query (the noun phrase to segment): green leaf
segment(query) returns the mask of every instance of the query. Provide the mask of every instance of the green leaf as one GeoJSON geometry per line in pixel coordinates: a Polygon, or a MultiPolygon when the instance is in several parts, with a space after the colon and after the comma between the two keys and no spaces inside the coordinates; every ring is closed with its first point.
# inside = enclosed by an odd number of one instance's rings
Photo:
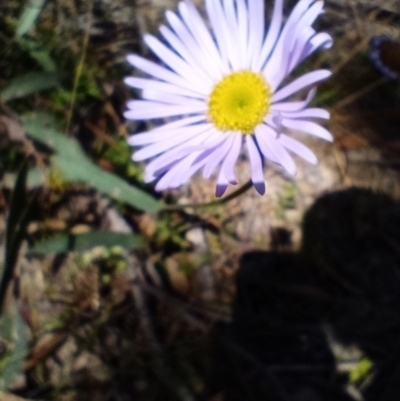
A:
{"type": "Polygon", "coordinates": [[[15,264],[17,259],[19,248],[24,236],[26,226],[28,222],[28,211],[31,204],[27,198],[26,189],[28,166],[27,162],[24,162],[18,174],[10,202],[10,209],[7,222],[6,235],[6,244],[5,251],[4,266],[1,277],[0,286],[0,314],[1,312],[5,295],[9,284],[12,279],[15,264]]]}
{"type": "Polygon", "coordinates": [[[40,14],[45,3],[45,0],[30,0],[26,5],[23,10],[19,20],[16,32],[16,37],[18,38],[30,31],[34,24],[36,20],[40,14]]]}
{"type": "Polygon", "coordinates": [[[350,372],[349,375],[349,379],[351,383],[356,383],[363,379],[364,379],[370,374],[372,369],[373,369],[373,364],[371,360],[366,357],[363,357],[350,372]]]}
{"type": "Polygon", "coordinates": [[[64,180],[69,181],[79,181],[93,187],[112,198],[130,205],[138,209],[149,212],[156,212],[161,209],[162,204],[145,192],[129,184],[125,181],[117,176],[103,170],[99,167],[89,160],[78,144],[74,139],[64,135],[48,123],[48,116],[39,114],[23,117],[23,125],[28,135],[34,139],[46,145],[57,153],[52,158],[53,165],[61,171],[64,180]]]}
{"type": "Polygon", "coordinates": [[[18,39],[18,43],[23,50],[29,53],[29,54],[45,71],[52,72],[56,71],[56,66],[55,62],[50,55],[47,49],[44,48],[43,45],[27,37],[23,37],[18,39]]]}
{"type": "MultiPolygon", "coordinates": [[[[9,317],[3,316],[0,322],[0,331],[6,334],[8,330],[9,332],[11,327],[13,328],[12,333],[8,333],[8,337],[16,337],[11,352],[6,352],[6,356],[0,360],[0,390],[5,391],[11,386],[19,373],[21,372],[23,363],[26,357],[28,350],[28,341],[25,323],[24,322],[18,310],[15,307],[14,315],[11,321],[9,317]]],[[[12,338],[7,338],[7,340],[12,340],[12,338]]]]}
{"type": "Polygon", "coordinates": [[[7,87],[0,92],[0,99],[4,102],[14,99],[21,98],[36,92],[52,88],[58,85],[60,77],[58,73],[46,72],[32,72],[14,79],[10,83],[7,87]]]}
{"type": "Polygon", "coordinates": [[[94,231],[88,233],[76,235],[67,234],[54,237],[40,242],[30,249],[30,253],[35,254],[64,253],[74,251],[85,251],[98,246],[111,247],[116,246],[120,246],[126,249],[135,249],[142,246],[142,239],[138,236],[134,234],[119,233],[104,231],[94,231]]]}

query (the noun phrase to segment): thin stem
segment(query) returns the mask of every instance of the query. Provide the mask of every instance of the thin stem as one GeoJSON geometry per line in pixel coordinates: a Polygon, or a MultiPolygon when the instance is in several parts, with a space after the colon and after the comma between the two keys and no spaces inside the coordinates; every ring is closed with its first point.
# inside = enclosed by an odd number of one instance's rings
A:
{"type": "Polygon", "coordinates": [[[224,198],[205,203],[194,204],[176,205],[168,205],[161,209],[160,212],[165,212],[178,211],[183,210],[187,208],[191,208],[196,209],[212,207],[216,206],[220,206],[241,195],[251,188],[253,184],[251,180],[249,181],[232,193],[224,198]]]}
{"type": "Polygon", "coordinates": [[[348,105],[354,102],[360,98],[364,96],[378,87],[383,84],[387,82],[387,78],[383,77],[371,83],[363,88],[348,96],[342,100],[337,103],[332,110],[336,110],[348,105]]]}
{"type": "Polygon", "coordinates": [[[78,87],[83,71],[86,58],[87,50],[89,42],[90,35],[90,31],[92,24],[92,6],[87,14],[88,20],[86,26],[85,35],[83,39],[83,44],[82,51],[80,59],[76,68],[74,79],[73,87],[72,96],[68,113],[68,118],[66,128],[66,133],[68,136],[70,126],[72,121],[76,98],[78,87]]]}

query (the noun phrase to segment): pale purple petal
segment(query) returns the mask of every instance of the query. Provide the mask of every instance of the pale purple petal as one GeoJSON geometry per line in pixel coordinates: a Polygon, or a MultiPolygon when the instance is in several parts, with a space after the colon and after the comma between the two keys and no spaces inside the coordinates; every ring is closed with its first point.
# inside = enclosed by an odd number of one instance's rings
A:
{"type": "Polygon", "coordinates": [[[270,151],[275,157],[278,162],[290,175],[294,175],[296,172],[296,167],[293,160],[289,154],[281,144],[277,141],[278,133],[271,128],[265,125],[263,125],[258,128],[257,140],[270,150],[270,151]]]}
{"type": "Polygon", "coordinates": [[[330,114],[327,110],[319,108],[309,108],[300,111],[294,112],[282,112],[281,115],[284,118],[296,119],[313,118],[325,119],[329,119],[330,115],[330,114]]]}
{"type": "MultiPolygon", "coordinates": [[[[207,71],[208,74],[215,79],[220,78],[221,76],[221,69],[219,68],[220,62],[216,62],[207,50],[207,46],[199,44],[184,23],[175,14],[170,11],[166,11],[166,17],[170,25],[176,34],[181,40],[188,50],[197,61],[197,64],[207,71]]],[[[188,14],[188,10],[184,6],[184,13],[188,14]]]]}
{"type": "Polygon", "coordinates": [[[203,172],[203,177],[207,179],[211,176],[215,169],[221,162],[224,159],[231,148],[235,138],[232,136],[227,135],[225,141],[218,148],[214,153],[213,158],[207,161],[207,162],[204,167],[203,172]]]}
{"type": "Polygon", "coordinates": [[[246,138],[246,142],[251,168],[251,178],[254,186],[258,193],[262,195],[265,193],[265,182],[263,173],[263,169],[262,160],[256,145],[255,145],[253,137],[247,134],[246,138]]]}
{"type": "Polygon", "coordinates": [[[321,47],[325,48],[325,49],[329,48],[333,45],[333,41],[332,37],[328,34],[324,32],[321,32],[312,37],[308,43],[306,45],[303,50],[297,62],[297,64],[301,63],[302,61],[310,55],[316,50],[321,47]]]}
{"type": "Polygon", "coordinates": [[[326,140],[331,142],[333,139],[332,135],[326,129],[315,123],[307,121],[297,120],[293,120],[284,118],[282,121],[282,125],[288,128],[299,131],[304,132],[309,134],[326,140]]]}
{"type": "Polygon", "coordinates": [[[278,159],[266,144],[266,141],[263,140],[263,138],[259,138],[260,135],[263,135],[262,130],[261,132],[259,128],[257,128],[255,132],[255,137],[257,141],[257,144],[260,150],[264,157],[264,158],[277,164],[281,164],[280,163],[278,159]]]}
{"type": "Polygon", "coordinates": [[[264,37],[264,0],[248,0],[248,13],[249,19],[251,26],[249,33],[248,42],[248,50],[247,56],[251,64],[251,68],[254,69],[257,65],[259,58],[264,37]]]}
{"type": "Polygon", "coordinates": [[[265,63],[269,57],[272,50],[278,38],[281,28],[282,23],[283,5],[283,0],[275,0],[274,4],[274,8],[270,25],[268,32],[264,41],[260,55],[258,61],[254,66],[255,70],[259,70],[263,69],[265,63]]]}
{"type": "Polygon", "coordinates": [[[221,72],[224,73],[228,72],[228,66],[225,59],[217,49],[208,29],[205,25],[199,13],[190,0],[185,0],[185,3],[180,2],[179,7],[181,15],[190,31],[192,31],[193,35],[203,47],[205,51],[209,54],[211,58],[211,62],[219,66],[221,72]]]}
{"type": "Polygon", "coordinates": [[[137,89],[150,89],[170,94],[177,95],[187,96],[193,98],[199,99],[204,99],[204,95],[199,94],[183,88],[175,85],[176,84],[167,83],[151,79],[147,79],[135,77],[129,77],[124,79],[124,81],[127,85],[137,89]]]}
{"type": "Polygon", "coordinates": [[[131,120],[138,120],[151,119],[175,116],[180,115],[205,113],[207,109],[207,104],[191,105],[168,105],[163,103],[159,103],[148,101],[136,101],[137,105],[124,113],[124,118],[131,120]]]}
{"type": "Polygon", "coordinates": [[[208,69],[203,69],[204,62],[199,63],[199,61],[177,36],[168,28],[165,26],[160,26],[160,32],[169,44],[190,66],[198,75],[198,78],[212,86],[212,81],[210,77],[208,69]]]}
{"type": "Polygon", "coordinates": [[[221,169],[218,176],[215,194],[216,197],[221,197],[225,192],[227,188],[229,183],[225,176],[223,171],[221,169]]]}
{"type": "MultiPolygon", "coordinates": [[[[239,39],[238,43],[241,55],[247,54],[248,45],[248,26],[249,28],[248,11],[246,5],[245,0],[237,0],[236,3],[237,11],[238,29],[239,39]]],[[[245,69],[250,67],[250,63],[247,57],[240,57],[241,68],[245,69]]]]}
{"type": "Polygon", "coordinates": [[[232,146],[223,163],[221,167],[225,176],[229,183],[236,185],[237,183],[234,171],[234,167],[239,156],[241,148],[242,142],[242,135],[238,133],[229,133],[230,136],[231,134],[234,138],[232,146]]]}
{"type": "Polygon", "coordinates": [[[230,59],[232,59],[231,63],[234,69],[238,69],[243,68],[243,58],[238,50],[238,45],[240,41],[240,37],[242,33],[239,30],[236,14],[234,0],[223,0],[223,7],[224,13],[226,17],[226,21],[228,36],[231,44],[230,47],[230,59]]]}
{"type": "Polygon", "coordinates": [[[314,97],[316,93],[316,88],[314,88],[309,91],[305,100],[304,101],[284,102],[279,102],[271,104],[271,112],[292,112],[299,111],[305,108],[311,101],[314,97]]]}
{"type": "Polygon", "coordinates": [[[298,78],[294,81],[289,84],[278,91],[272,96],[272,104],[279,101],[285,99],[295,93],[307,87],[327,78],[333,74],[328,70],[318,70],[313,72],[308,73],[298,78]]]}
{"type": "Polygon", "coordinates": [[[175,136],[180,135],[183,137],[190,137],[213,127],[211,124],[198,124],[189,126],[173,128],[167,128],[161,129],[159,128],[143,133],[134,134],[128,138],[128,144],[132,146],[141,146],[157,142],[171,138],[175,136]]]}
{"type": "Polygon", "coordinates": [[[237,69],[239,66],[239,55],[232,40],[232,34],[229,29],[226,19],[220,0],[206,0],[206,7],[212,28],[221,54],[224,59],[228,59],[230,64],[233,69],[237,69]]]}
{"type": "MultiPolygon", "coordinates": [[[[182,143],[174,148],[166,151],[166,152],[152,160],[146,167],[146,172],[150,172],[151,174],[158,175],[159,170],[162,170],[172,162],[180,159],[186,156],[191,153],[193,148],[200,145],[204,143],[204,135],[194,135],[190,139],[186,141],[182,141],[182,143]]],[[[212,135],[208,137],[209,138],[213,138],[220,135],[215,129],[211,129],[212,135]]],[[[217,149],[222,145],[218,145],[212,140],[208,143],[211,143],[210,148],[213,146],[217,149]]],[[[195,149],[196,151],[200,149],[195,149]]],[[[207,137],[205,138],[207,141],[207,137]]]]}
{"type": "Polygon", "coordinates": [[[185,61],[170,50],[156,38],[151,35],[145,35],[144,40],[148,47],[167,65],[173,70],[177,73],[185,80],[189,82],[193,90],[203,95],[207,95],[212,87],[212,83],[210,81],[208,86],[204,82],[200,82],[199,78],[193,70],[190,65],[185,62],[185,61]]]}
{"type": "Polygon", "coordinates": [[[153,107],[163,106],[167,107],[172,106],[190,106],[199,107],[204,106],[204,101],[199,100],[190,98],[172,95],[167,95],[164,93],[151,90],[144,90],[142,93],[142,100],[131,100],[127,102],[127,108],[132,109],[144,110],[153,107]]]}
{"type": "Polygon", "coordinates": [[[304,145],[298,141],[284,134],[280,134],[278,138],[279,143],[287,149],[301,157],[305,160],[312,164],[317,164],[318,160],[314,153],[308,148],[304,145]]]}
{"type": "Polygon", "coordinates": [[[272,55],[271,56],[263,71],[269,80],[273,89],[277,88],[284,78],[289,73],[290,57],[293,52],[295,42],[297,41],[301,31],[312,23],[321,11],[323,4],[322,2],[316,2],[309,7],[311,3],[309,0],[303,0],[298,3],[288,19],[280,36],[272,55]]]}
{"type": "Polygon", "coordinates": [[[300,62],[304,58],[302,58],[306,48],[307,48],[312,37],[315,33],[314,29],[308,26],[307,25],[298,35],[294,47],[293,51],[291,53],[290,58],[290,62],[287,71],[288,75],[300,62]]]}
{"type": "MultiPolygon", "coordinates": [[[[193,163],[187,171],[183,171],[182,173],[181,180],[181,184],[185,183],[189,178],[199,170],[207,163],[212,159],[214,159],[216,155],[219,150],[220,146],[216,146],[212,148],[205,151],[204,151],[197,156],[193,163]]],[[[226,140],[226,136],[224,139],[226,140]]]]}
{"type": "Polygon", "coordinates": [[[198,154],[190,154],[175,164],[170,170],[165,173],[157,183],[155,187],[156,191],[161,191],[178,187],[180,185],[182,172],[187,170],[193,162],[197,155],[198,154]]]}
{"type": "Polygon", "coordinates": [[[135,67],[140,70],[154,77],[158,78],[171,84],[173,84],[204,96],[203,91],[199,91],[194,88],[191,82],[178,75],[173,72],[162,67],[139,56],[135,55],[130,55],[126,57],[130,63],[135,67]]]}
{"type": "MultiPolygon", "coordinates": [[[[146,100],[150,100],[163,103],[169,104],[180,105],[184,105],[190,103],[194,99],[184,96],[169,94],[161,91],[157,91],[152,89],[143,89],[141,95],[142,99],[146,100]]],[[[128,102],[126,107],[130,108],[130,102],[128,102]]]]}
{"type": "Polygon", "coordinates": [[[201,123],[206,120],[205,116],[193,116],[191,117],[184,117],[179,119],[162,125],[152,129],[148,131],[143,132],[132,135],[128,138],[128,144],[133,145],[141,145],[146,143],[150,143],[153,141],[147,142],[139,142],[144,140],[144,137],[148,135],[152,136],[153,134],[158,135],[157,132],[163,132],[173,130],[177,128],[188,127],[194,124],[201,123]],[[140,138],[138,142],[135,142],[140,138]]]}
{"type": "MultiPolygon", "coordinates": [[[[194,135],[190,136],[175,136],[166,140],[161,140],[153,144],[147,146],[134,153],[133,160],[137,161],[141,161],[157,155],[168,150],[172,149],[178,145],[185,144],[186,146],[190,146],[190,139],[192,139],[194,135]]],[[[204,132],[198,133],[195,134],[196,138],[196,142],[199,141],[200,143],[208,138],[212,135],[212,130],[209,129],[204,132]]]]}

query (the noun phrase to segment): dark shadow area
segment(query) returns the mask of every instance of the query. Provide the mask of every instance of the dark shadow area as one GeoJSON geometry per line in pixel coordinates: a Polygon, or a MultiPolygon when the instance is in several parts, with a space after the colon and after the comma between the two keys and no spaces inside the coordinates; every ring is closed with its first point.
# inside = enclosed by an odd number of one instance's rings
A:
{"type": "Polygon", "coordinates": [[[331,348],[332,338],[343,346],[356,345],[373,362],[372,375],[362,390],[365,400],[376,401],[399,400],[400,385],[400,204],[388,196],[361,189],[350,189],[322,196],[306,214],[303,223],[303,241],[300,253],[254,252],[245,254],[242,258],[237,278],[238,291],[235,303],[232,323],[217,329],[217,373],[212,380],[216,388],[223,389],[225,401],[247,400],[304,401],[354,400],[345,389],[349,374],[339,374],[331,348]]]}

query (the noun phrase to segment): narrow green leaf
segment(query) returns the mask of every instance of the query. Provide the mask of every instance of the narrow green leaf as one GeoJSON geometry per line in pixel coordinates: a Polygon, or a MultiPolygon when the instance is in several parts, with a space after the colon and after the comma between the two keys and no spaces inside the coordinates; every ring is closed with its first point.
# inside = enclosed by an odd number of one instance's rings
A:
{"type": "Polygon", "coordinates": [[[46,72],[32,72],[14,79],[10,83],[7,87],[0,92],[0,99],[4,102],[14,99],[21,98],[36,92],[52,88],[58,85],[60,77],[58,73],[46,72]]]}
{"type": "Polygon", "coordinates": [[[52,72],[56,71],[56,64],[50,55],[47,49],[40,43],[28,37],[22,37],[18,39],[19,46],[30,55],[45,71],[52,72]]]}
{"type": "Polygon", "coordinates": [[[138,236],[134,234],[119,233],[103,231],[95,231],[87,233],[76,235],[67,234],[54,237],[40,242],[30,249],[30,253],[37,254],[64,253],[74,251],[83,251],[88,250],[94,247],[101,246],[107,247],[120,246],[126,249],[135,249],[142,246],[142,239],[138,236]]]}
{"type": "Polygon", "coordinates": [[[23,10],[19,20],[16,32],[16,37],[18,38],[30,31],[41,12],[45,3],[45,0],[29,0],[23,10]]]}
{"type": "Polygon", "coordinates": [[[26,194],[26,185],[28,166],[25,161],[22,166],[16,180],[15,185],[10,202],[10,209],[7,222],[6,235],[5,260],[0,282],[0,314],[2,309],[4,298],[9,284],[13,276],[13,272],[17,257],[20,244],[23,238],[26,221],[27,210],[29,207],[26,194]]]}
{"type": "MultiPolygon", "coordinates": [[[[19,373],[21,372],[23,363],[26,357],[28,350],[28,341],[26,327],[21,315],[16,307],[12,321],[13,334],[16,338],[11,352],[7,353],[7,357],[5,365],[3,368],[3,363],[0,364],[0,390],[6,391],[13,383],[19,373]]],[[[9,327],[8,318],[4,317],[0,323],[0,327],[4,325],[9,327]]]]}
{"type": "Polygon", "coordinates": [[[64,135],[52,126],[48,124],[48,117],[40,114],[36,114],[23,117],[23,125],[28,135],[34,139],[46,145],[56,152],[52,159],[53,165],[61,171],[63,178],[67,181],[78,181],[83,182],[93,187],[112,198],[130,205],[138,209],[149,212],[156,212],[161,209],[162,204],[145,192],[129,184],[125,181],[117,176],[103,170],[88,159],[84,152],[75,140],[64,135]]]}

